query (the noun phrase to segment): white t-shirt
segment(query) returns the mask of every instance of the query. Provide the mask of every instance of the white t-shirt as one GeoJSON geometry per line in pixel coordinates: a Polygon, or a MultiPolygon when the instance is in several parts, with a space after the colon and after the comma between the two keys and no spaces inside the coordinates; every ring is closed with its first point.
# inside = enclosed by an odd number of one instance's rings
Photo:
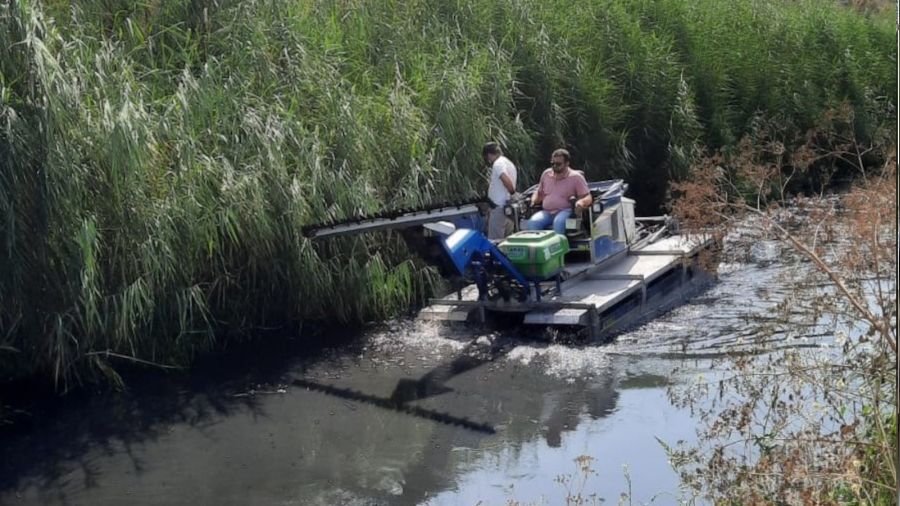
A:
{"type": "Polygon", "coordinates": [[[500,206],[505,205],[509,198],[510,194],[500,179],[501,174],[506,174],[512,182],[515,189],[517,181],[517,170],[515,166],[509,159],[504,156],[500,156],[493,163],[491,169],[490,181],[488,191],[488,197],[495,205],[500,206]]]}

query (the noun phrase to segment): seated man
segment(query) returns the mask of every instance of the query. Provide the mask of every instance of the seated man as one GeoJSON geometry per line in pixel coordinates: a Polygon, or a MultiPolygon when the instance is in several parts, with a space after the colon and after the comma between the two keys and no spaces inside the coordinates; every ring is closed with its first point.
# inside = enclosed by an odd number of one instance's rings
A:
{"type": "Polygon", "coordinates": [[[526,230],[541,230],[549,227],[551,223],[554,231],[559,234],[565,234],[566,219],[572,214],[570,198],[576,196],[575,211],[579,213],[591,205],[593,201],[586,181],[582,173],[574,170],[569,167],[570,154],[566,149],[558,149],[553,152],[551,159],[552,167],[545,170],[542,174],[538,188],[532,197],[532,207],[542,204],[542,210],[534,214],[526,224],[526,230]]]}

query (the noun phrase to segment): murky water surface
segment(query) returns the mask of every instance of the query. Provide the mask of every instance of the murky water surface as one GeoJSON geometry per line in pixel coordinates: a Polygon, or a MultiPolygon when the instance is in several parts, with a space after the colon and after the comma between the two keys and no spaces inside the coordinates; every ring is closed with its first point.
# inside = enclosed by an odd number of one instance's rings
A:
{"type": "Polygon", "coordinates": [[[696,420],[668,402],[666,387],[709,373],[709,360],[751,338],[743,322],[746,314],[765,314],[767,292],[778,288],[779,268],[760,264],[723,266],[717,285],[672,311],[601,346],[579,347],[522,340],[512,331],[483,332],[408,321],[395,322],[369,331],[354,345],[300,360],[287,351],[265,361],[247,353],[236,359],[230,372],[135,387],[126,394],[97,396],[54,409],[46,419],[4,435],[0,482],[0,503],[92,505],[187,504],[259,505],[320,504],[434,504],[564,504],[567,491],[596,495],[610,505],[626,492],[634,503],[673,504],[678,496],[678,481],[657,438],[669,444],[693,440],[696,420]],[[584,476],[574,460],[589,455],[592,472],[584,476]]]}

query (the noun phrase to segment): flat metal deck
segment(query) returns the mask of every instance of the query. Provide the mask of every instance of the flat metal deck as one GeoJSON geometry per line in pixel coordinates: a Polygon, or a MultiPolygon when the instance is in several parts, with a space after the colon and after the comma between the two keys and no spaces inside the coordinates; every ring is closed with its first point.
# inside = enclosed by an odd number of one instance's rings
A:
{"type": "Polygon", "coordinates": [[[675,235],[663,238],[657,241],[647,245],[635,251],[630,254],[651,254],[668,251],[689,256],[694,256],[711,242],[712,238],[709,234],[695,234],[693,235],[675,235]]]}
{"type": "Polygon", "coordinates": [[[553,281],[541,283],[542,289],[552,291],[543,296],[540,301],[530,301],[525,303],[511,302],[477,301],[478,294],[476,286],[469,286],[462,290],[461,297],[454,293],[440,299],[436,299],[419,313],[422,319],[464,321],[475,319],[483,320],[485,310],[525,313],[523,320],[525,324],[548,325],[590,325],[592,316],[604,313],[640,291],[642,306],[647,286],[656,279],[675,269],[682,269],[685,264],[710,242],[710,236],[691,236],[677,235],[667,237],[598,265],[586,263],[571,264],[565,268],[561,294],[555,294],[553,281]]]}

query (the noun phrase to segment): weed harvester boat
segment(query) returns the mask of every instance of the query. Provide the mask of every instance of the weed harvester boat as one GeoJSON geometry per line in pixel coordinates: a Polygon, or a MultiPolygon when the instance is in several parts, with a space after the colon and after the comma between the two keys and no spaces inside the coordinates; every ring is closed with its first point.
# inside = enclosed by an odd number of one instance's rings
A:
{"type": "Polygon", "coordinates": [[[588,183],[595,203],[578,216],[574,212],[567,222],[564,236],[551,231],[526,231],[523,225],[534,211],[529,205],[537,184],[511,199],[504,212],[514,222],[516,232],[501,241],[490,241],[481,231],[490,206],[484,199],[412,209],[403,209],[327,223],[305,226],[302,234],[313,240],[396,228],[413,250],[437,266],[442,275],[449,279],[456,290],[444,297],[433,299],[418,313],[421,319],[477,322],[518,317],[526,325],[575,328],[593,341],[674,305],[706,278],[698,264],[698,254],[712,243],[711,236],[681,234],[670,216],[634,217],[635,201],[624,196],[628,186],[621,179],[588,183]]]}

